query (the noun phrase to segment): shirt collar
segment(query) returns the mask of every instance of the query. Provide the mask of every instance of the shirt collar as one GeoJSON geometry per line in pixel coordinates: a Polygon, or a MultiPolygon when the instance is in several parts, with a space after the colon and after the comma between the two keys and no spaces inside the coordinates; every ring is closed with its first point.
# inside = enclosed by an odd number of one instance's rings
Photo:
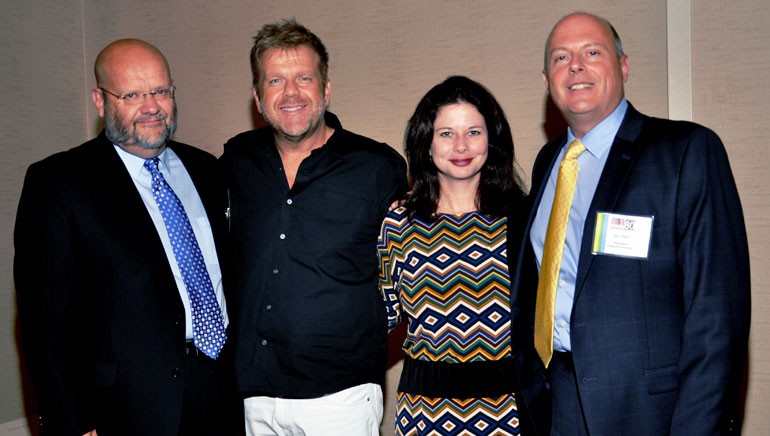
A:
{"type": "MultiPolygon", "coordinates": [[[[602,158],[609,150],[619,129],[629,104],[624,97],[613,112],[598,124],[585,134],[581,141],[588,152],[596,158],[602,158]]],[[[572,129],[568,127],[567,144],[570,144],[573,140],[577,139],[573,133],[572,129]]]]}
{"type": "MultiPolygon", "coordinates": [[[[323,146],[312,151],[311,155],[321,151],[334,153],[338,157],[344,156],[344,143],[340,143],[339,138],[343,129],[341,123],[336,115],[332,112],[326,111],[324,114],[324,122],[326,126],[335,129],[332,135],[323,146]]],[[[258,139],[255,143],[255,148],[264,150],[265,153],[271,154],[275,157],[279,156],[275,140],[274,131],[270,124],[257,130],[258,139]]]]}
{"type": "MultiPolygon", "coordinates": [[[[137,178],[142,174],[150,172],[144,167],[145,159],[127,152],[119,146],[112,144],[129,172],[133,177],[137,178]]],[[[158,157],[159,161],[159,169],[167,174],[171,173],[169,162],[169,153],[167,153],[168,147],[166,147],[158,157]]]]}

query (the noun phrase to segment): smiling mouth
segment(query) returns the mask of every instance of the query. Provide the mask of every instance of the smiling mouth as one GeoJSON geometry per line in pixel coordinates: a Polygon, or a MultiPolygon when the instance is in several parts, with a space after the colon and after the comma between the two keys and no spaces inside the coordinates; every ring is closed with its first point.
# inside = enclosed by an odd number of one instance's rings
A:
{"type": "Polygon", "coordinates": [[[149,119],[151,120],[146,120],[138,121],[134,124],[144,127],[147,127],[162,126],[164,120],[162,119],[149,119]]]}
{"type": "Polygon", "coordinates": [[[593,86],[593,84],[587,83],[581,83],[570,86],[568,89],[573,91],[586,89],[594,87],[593,86]]]}
{"type": "Polygon", "coordinates": [[[280,110],[286,112],[295,112],[305,108],[306,105],[294,105],[290,106],[284,106],[280,107],[280,110]]]}
{"type": "Polygon", "coordinates": [[[471,163],[472,159],[468,158],[470,159],[456,159],[450,160],[454,165],[459,166],[466,166],[471,163]]]}

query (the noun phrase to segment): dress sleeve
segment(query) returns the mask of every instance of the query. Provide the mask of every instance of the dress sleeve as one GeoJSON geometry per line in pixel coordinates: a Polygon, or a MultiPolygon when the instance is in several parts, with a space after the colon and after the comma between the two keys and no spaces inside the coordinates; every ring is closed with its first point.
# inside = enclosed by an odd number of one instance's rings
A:
{"type": "Polygon", "coordinates": [[[377,244],[379,271],[379,287],[386,309],[388,325],[388,332],[392,331],[401,321],[401,307],[399,295],[399,283],[403,259],[402,255],[405,232],[408,221],[404,208],[400,207],[388,213],[382,224],[377,244]]]}

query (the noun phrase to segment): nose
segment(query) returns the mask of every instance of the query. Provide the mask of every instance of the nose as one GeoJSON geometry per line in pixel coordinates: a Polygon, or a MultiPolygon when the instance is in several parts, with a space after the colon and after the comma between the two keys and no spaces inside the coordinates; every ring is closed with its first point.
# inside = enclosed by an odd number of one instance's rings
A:
{"type": "Polygon", "coordinates": [[[468,145],[467,143],[468,139],[464,136],[460,136],[455,142],[455,144],[454,148],[457,153],[463,153],[468,150],[468,145]]]}
{"type": "Polygon", "coordinates": [[[284,89],[284,94],[289,97],[291,97],[295,96],[299,94],[298,87],[297,83],[296,82],[292,80],[288,80],[284,89]]]}
{"type": "Polygon", "coordinates": [[[569,67],[571,73],[582,72],[584,69],[584,65],[582,59],[578,56],[573,56],[571,59],[569,67]]]}
{"type": "Polygon", "coordinates": [[[144,95],[142,100],[141,109],[142,113],[152,113],[150,114],[157,113],[160,109],[158,103],[156,100],[155,95],[149,93],[144,95]]]}

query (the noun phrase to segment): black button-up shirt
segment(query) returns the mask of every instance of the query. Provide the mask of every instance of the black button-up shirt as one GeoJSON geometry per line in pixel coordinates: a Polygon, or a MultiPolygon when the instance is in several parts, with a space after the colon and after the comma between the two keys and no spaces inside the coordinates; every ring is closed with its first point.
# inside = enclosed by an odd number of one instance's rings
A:
{"type": "Polygon", "coordinates": [[[363,383],[381,382],[385,371],[386,335],[385,309],[377,287],[376,242],[381,224],[391,202],[406,190],[406,166],[403,158],[389,146],[342,129],[337,117],[327,112],[325,122],[335,131],[324,146],[315,150],[301,163],[293,186],[290,190],[270,127],[243,133],[228,141],[221,159],[229,186],[232,277],[224,286],[229,286],[231,324],[235,324],[237,377],[239,388],[246,396],[254,393],[289,398],[314,398],[363,383]]]}

